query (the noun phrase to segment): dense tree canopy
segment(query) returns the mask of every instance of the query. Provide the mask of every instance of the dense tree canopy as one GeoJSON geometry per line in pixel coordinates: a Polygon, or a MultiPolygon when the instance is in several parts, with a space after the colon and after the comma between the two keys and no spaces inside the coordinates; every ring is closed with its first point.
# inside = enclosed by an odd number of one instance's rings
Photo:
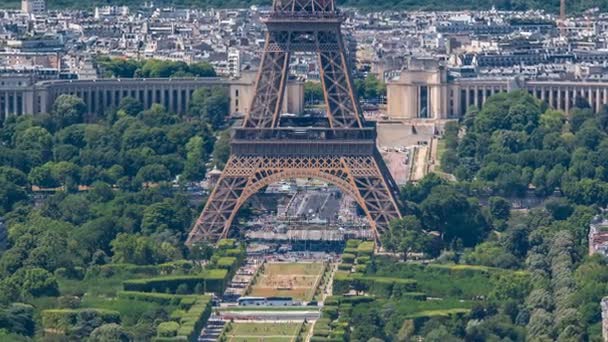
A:
{"type": "Polygon", "coordinates": [[[151,59],[143,61],[139,61],[131,59],[101,57],[96,61],[103,69],[108,77],[128,78],[139,77],[149,78],[170,77],[213,77],[217,75],[210,64],[204,62],[188,64],[184,62],[167,61],[151,59]]]}

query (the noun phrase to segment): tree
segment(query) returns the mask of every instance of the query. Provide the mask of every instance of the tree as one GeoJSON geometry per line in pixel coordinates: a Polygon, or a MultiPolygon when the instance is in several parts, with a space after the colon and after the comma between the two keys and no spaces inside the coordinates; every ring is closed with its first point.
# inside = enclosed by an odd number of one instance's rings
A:
{"type": "Polygon", "coordinates": [[[59,294],[57,281],[53,275],[44,269],[34,267],[32,268],[21,268],[10,278],[13,278],[17,281],[22,292],[22,297],[26,298],[29,296],[37,297],[42,296],[55,296],[59,294]]]}
{"type": "Polygon", "coordinates": [[[314,82],[308,81],[304,83],[304,99],[307,104],[315,104],[324,101],[324,96],[322,84],[319,82],[314,82]]]}
{"type": "Polygon", "coordinates": [[[359,98],[370,100],[376,100],[378,97],[386,95],[386,85],[382,82],[373,74],[370,72],[364,80],[355,80],[355,87],[357,90],[357,94],[359,98]]]}
{"type": "Polygon", "coordinates": [[[87,109],[85,104],[80,98],[73,95],[64,95],[57,97],[53,105],[52,112],[59,127],[64,127],[82,122],[87,109]]]}
{"type": "Polygon", "coordinates": [[[131,116],[135,116],[144,110],[142,105],[139,101],[134,98],[128,96],[123,98],[122,98],[117,109],[120,111],[122,111],[127,115],[131,116]]]}
{"type": "MultiPolygon", "coordinates": [[[[25,336],[33,337],[35,333],[34,308],[31,305],[19,303],[12,303],[8,308],[0,310],[0,329],[7,329],[9,332],[25,336]]],[[[0,335],[0,341],[2,338],[1,333],[0,335]]]]}
{"type": "Polygon", "coordinates": [[[128,342],[133,340],[131,336],[119,325],[115,323],[110,323],[99,326],[92,331],[88,341],[93,342],[128,342]]]}
{"type": "Polygon", "coordinates": [[[141,67],[141,63],[133,59],[114,58],[102,57],[97,59],[97,61],[102,69],[104,69],[107,77],[111,76],[121,78],[130,78],[134,77],[135,71],[141,67]]]}
{"type": "Polygon", "coordinates": [[[577,132],[584,122],[588,120],[593,119],[594,116],[592,111],[588,107],[584,108],[578,107],[570,110],[570,116],[568,121],[571,127],[573,132],[577,132]]]}
{"type": "Polygon", "coordinates": [[[171,175],[169,171],[164,165],[158,164],[151,164],[143,167],[137,172],[136,178],[137,182],[141,183],[148,182],[154,182],[167,181],[170,179],[171,175]]]}
{"type": "Polygon", "coordinates": [[[479,108],[477,106],[473,105],[468,108],[467,108],[466,112],[464,116],[463,123],[467,129],[471,129],[474,127],[474,123],[479,112],[479,108]]]}
{"type": "Polygon", "coordinates": [[[230,99],[225,89],[221,87],[204,88],[200,88],[194,91],[190,104],[189,112],[191,116],[199,117],[208,123],[215,129],[217,129],[224,125],[225,120],[229,113],[230,107],[230,99]]]}
{"type": "Polygon", "coordinates": [[[548,200],[545,204],[546,209],[551,215],[555,220],[565,220],[573,213],[574,209],[567,199],[559,197],[561,198],[555,198],[548,200]]]}
{"type": "Polygon", "coordinates": [[[493,196],[495,197],[490,197],[489,202],[489,206],[490,212],[493,218],[499,220],[507,220],[510,215],[511,204],[505,199],[501,197],[493,196]]]}
{"type": "Polygon", "coordinates": [[[0,181],[4,181],[7,182],[12,183],[18,186],[26,186],[28,182],[27,179],[27,175],[22,171],[16,168],[8,166],[0,166],[0,181]]]}
{"type": "Polygon", "coordinates": [[[459,238],[465,246],[473,246],[485,236],[489,226],[485,218],[482,214],[478,203],[472,200],[467,198],[452,187],[444,185],[440,185],[433,188],[427,198],[421,203],[422,221],[425,227],[432,230],[439,230],[442,234],[443,240],[450,243],[459,238]]]}
{"type": "MultiPolygon", "coordinates": [[[[404,216],[403,218],[394,220],[390,222],[388,232],[384,233],[381,238],[385,248],[389,250],[402,253],[405,261],[407,258],[409,253],[413,251],[424,252],[429,252],[429,248],[431,245],[431,237],[423,230],[421,222],[414,216],[404,216]]],[[[431,251],[433,255],[435,251],[431,251]]]]}
{"type": "Polygon", "coordinates": [[[13,208],[16,203],[27,199],[27,193],[22,188],[11,182],[6,181],[0,178],[0,215],[10,212],[13,208]]]}
{"type": "Polygon", "coordinates": [[[171,244],[165,243],[158,243],[149,237],[124,233],[119,233],[111,243],[113,255],[111,260],[116,263],[132,263],[141,265],[165,262],[174,258],[180,258],[179,252],[171,244]]]}
{"type": "Polygon", "coordinates": [[[75,189],[79,183],[79,178],[80,168],[72,162],[61,161],[56,163],[50,163],[51,177],[59,183],[66,188],[66,191],[75,189]]]}
{"type": "Polygon", "coordinates": [[[198,77],[213,77],[217,76],[215,71],[212,65],[206,62],[199,62],[197,63],[193,63],[189,65],[188,69],[191,74],[198,77]]]}
{"type": "Polygon", "coordinates": [[[540,117],[540,125],[548,132],[560,132],[562,129],[566,121],[566,117],[564,113],[556,110],[549,109],[543,113],[540,117]]]}
{"type": "Polygon", "coordinates": [[[30,127],[21,132],[15,132],[15,148],[22,151],[26,152],[28,156],[27,156],[35,165],[39,165],[49,160],[52,155],[53,138],[46,128],[35,126],[34,127],[30,127]]]}
{"type": "Polygon", "coordinates": [[[203,139],[199,136],[195,136],[190,139],[186,145],[186,161],[184,165],[184,171],[182,175],[185,180],[195,181],[196,180],[202,180],[205,175],[205,170],[204,161],[206,158],[206,154],[203,143],[203,139]]]}
{"type": "Polygon", "coordinates": [[[28,176],[28,180],[32,185],[36,185],[42,187],[55,187],[59,186],[59,182],[52,175],[51,166],[52,165],[48,163],[41,166],[33,168],[30,172],[28,176]]]}
{"type": "Polygon", "coordinates": [[[219,138],[215,144],[213,152],[213,159],[215,164],[219,169],[223,169],[230,155],[230,131],[226,130],[220,133],[219,138]]]}

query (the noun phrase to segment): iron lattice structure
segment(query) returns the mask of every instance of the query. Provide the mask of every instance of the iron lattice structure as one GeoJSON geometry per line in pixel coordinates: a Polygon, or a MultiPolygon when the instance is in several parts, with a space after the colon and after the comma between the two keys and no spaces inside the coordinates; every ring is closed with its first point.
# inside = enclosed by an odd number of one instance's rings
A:
{"type": "Polygon", "coordinates": [[[291,178],[316,178],[335,184],[346,194],[352,196],[366,214],[377,240],[380,233],[387,229],[389,221],[401,217],[396,201],[398,190],[375,145],[376,135],[375,128],[364,121],[353,88],[340,28],[343,19],[332,0],[274,0],[273,10],[265,20],[267,28],[265,45],[256,84],[256,94],[242,127],[234,130],[231,143],[231,155],[201,214],[190,233],[187,241],[189,245],[202,240],[213,242],[226,236],[238,210],[248,198],[264,187],[278,181],[291,178]],[[328,128],[293,129],[281,127],[280,122],[282,104],[288,75],[290,56],[292,52],[313,52],[317,54],[320,76],[324,94],[328,128]]]}

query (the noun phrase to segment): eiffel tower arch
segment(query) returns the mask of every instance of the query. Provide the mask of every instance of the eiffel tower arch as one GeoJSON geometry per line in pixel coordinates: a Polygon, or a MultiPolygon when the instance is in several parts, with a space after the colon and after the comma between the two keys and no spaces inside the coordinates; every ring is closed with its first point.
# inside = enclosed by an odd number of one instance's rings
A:
{"type": "Polygon", "coordinates": [[[341,28],[343,17],[335,5],[334,0],[274,0],[272,12],[264,20],[267,28],[265,45],[256,83],[256,93],[242,126],[233,129],[231,137],[231,155],[201,214],[191,230],[187,242],[188,246],[200,241],[214,242],[226,236],[237,212],[247,199],[265,186],[278,181],[291,178],[314,178],[324,180],[337,186],[346,194],[352,196],[365,213],[377,242],[381,233],[387,229],[390,220],[401,217],[397,204],[398,188],[387,169],[376,145],[376,129],[374,124],[365,121],[357,101],[343,43],[341,28]],[[324,92],[326,117],[321,122],[307,123],[307,127],[294,127],[293,122],[282,124],[281,109],[288,75],[290,55],[294,52],[305,52],[316,53],[324,92]]]}

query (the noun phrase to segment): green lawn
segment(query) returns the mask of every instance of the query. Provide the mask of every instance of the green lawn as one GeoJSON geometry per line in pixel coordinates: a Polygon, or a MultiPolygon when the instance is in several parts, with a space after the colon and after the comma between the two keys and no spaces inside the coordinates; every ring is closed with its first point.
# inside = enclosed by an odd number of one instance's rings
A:
{"type": "Polygon", "coordinates": [[[101,272],[96,275],[90,275],[81,280],[75,279],[70,279],[62,277],[57,277],[60,291],[62,295],[74,295],[81,296],[85,294],[92,296],[114,296],[118,291],[122,290],[122,283],[126,280],[151,277],[150,273],[139,272],[123,269],[117,269],[107,272],[101,272]]]}
{"type": "Polygon", "coordinates": [[[126,326],[132,326],[137,324],[142,315],[154,313],[162,309],[168,314],[169,314],[178,307],[177,306],[169,305],[162,305],[157,303],[117,298],[106,298],[89,296],[85,296],[81,303],[81,307],[86,308],[88,307],[118,311],[121,315],[122,324],[126,326]]]}
{"type": "Polygon", "coordinates": [[[266,263],[263,270],[258,276],[249,291],[249,295],[254,296],[266,297],[277,296],[288,296],[297,300],[310,301],[314,295],[320,279],[324,272],[325,267],[323,263],[266,263]]]}
{"type": "Polygon", "coordinates": [[[416,316],[420,315],[424,316],[429,315],[447,315],[451,313],[466,312],[474,305],[475,301],[464,301],[456,299],[432,300],[421,301],[408,299],[402,299],[394,302],[398,310],[401,314],[416,316]]]}
{"type": "Polygon", "coordinates": [[[415,279],[417,282],[417,291],[423,292],[432,297],[473,299],[478,296],[488,296],[494,287],[492,279],[493,275],[503,272],[515,273],[519,274],[524,272],[506,270],[482,266],[460,265],[426,265],[387,262],[377,263],[378,268],[374,276],[391,277],[407,279],[415,279]]]}
{"type": "Polygon", "coordinates": [[[436,140],[437,144],[436,157],[436,162],[437,164],[436,171],[442,171],[441,165],[440,163],[442,155],[445,153],[446,147],[445,139],[440,139],[436,140]]]}
{"type": "Polygon", "coordinates": [[[242,323],[231,323],[230,330],[225,333],[228,341],[269,341],[278,342],[295,340],[301,328],[303,323],[242,323]]]}

